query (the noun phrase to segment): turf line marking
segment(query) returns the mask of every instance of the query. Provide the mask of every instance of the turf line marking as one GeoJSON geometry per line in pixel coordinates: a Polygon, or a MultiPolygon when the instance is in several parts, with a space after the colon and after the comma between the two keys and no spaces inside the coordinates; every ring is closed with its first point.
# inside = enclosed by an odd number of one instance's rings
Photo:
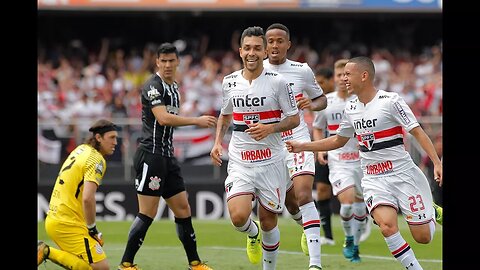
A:
{"type": "MultiPolygon", "coordinates": [[[[224,250],[228,250],[245,252],[245,248],[228,247],[218,246],[204,246],[200,248],[203,249],[224,250]]],[[[395,261],[397,260],[392,257],[378,256],[374,255],[370,255],[362,254],[360,257],[365,258],[380,260],[384,260],[395,261]]],[[[169,249],[176,248],[181,249],[181,246],[143,246],[142,250],[143,249],[169,249]]],[[[301,252],[289,251],[279,250],[279,253],[283,254],[300,255],[306,256],[301,252]]],[[[417,259],[419,262],[442,263],[442,260],[432,259],[417,259]]],[[[328,254],[322,253],[321,256],[332,257],[344,257],[340,254],[328,254]]],[[[109,250],[124,250],[123,246],[122,248],[109,248],[109,250]]]]}

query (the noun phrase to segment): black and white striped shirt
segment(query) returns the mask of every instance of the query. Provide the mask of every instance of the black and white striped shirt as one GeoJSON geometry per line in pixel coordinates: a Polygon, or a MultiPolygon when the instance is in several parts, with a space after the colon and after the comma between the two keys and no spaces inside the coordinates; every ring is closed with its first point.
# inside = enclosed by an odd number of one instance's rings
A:
{"type": "Polygon", "coordinates": [[[170,85],[163,81],[158,74],[154,74],[143,86],[141,90],[142,114],[142,137],[139,147],[151,153],[173,158],[174,154],[174,150],[172,140],[174,127],[170,126],[163,126],[158,123],[151,109],[156,106],[165,106],[168,113],[178,115],[180,104],[180,94],[178,90],[178,86],[176,82],[170,85]]]}

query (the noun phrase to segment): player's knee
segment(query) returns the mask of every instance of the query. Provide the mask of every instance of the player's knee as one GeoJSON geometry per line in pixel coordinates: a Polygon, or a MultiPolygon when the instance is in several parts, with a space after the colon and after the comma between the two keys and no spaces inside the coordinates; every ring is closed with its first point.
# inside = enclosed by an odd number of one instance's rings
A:
{"type": "Polygon", "coordinates": [[[384,237],[386,237],[390,236],[394,234],[399,231],[398,226],[395,225],[395,224],[388,222],[378,222],[377,224],[380,228],[381,232],[384,237]]]}
{"type": "Polygon", "coordinates": [[[89,265],[91,266],[93,270],[110,270],[109,265],[106,259],[105,260],[89,265]]]}
{"type": "Polygon", "coordinates": [[[327,185],[317,185],[317,193],[323,195],[330,194],[330,187],[327,185]]]}
{"type": "Polygon", "coordinates": [[[431,242],[431,237],[429,233],[425,233],[421,234],[414,234],[412,235],[414,239],[417,243],[423,244],[427,244],[431,242]]]}
{"type": "Polygon", "coordinates": [[[297,196],[298,205],[304,205],[313,201],[312,195],[311,191],[302,191],[298,193],[297,196]]]}
{"type": "Polygon", "coordinates": [[[230,217],[232,224],[236,227],[242,227],[248,220],[248,215],[245,215],[240,212],[237,212],[233,211],[235,212],[230,212],[230,217]]]}
{"type": "Polygon", "coordinates": [[[341,204],[340,211],[340,216],[343,218],[350,218],[353,214],[353,209],[352,204],[341,204]]]}

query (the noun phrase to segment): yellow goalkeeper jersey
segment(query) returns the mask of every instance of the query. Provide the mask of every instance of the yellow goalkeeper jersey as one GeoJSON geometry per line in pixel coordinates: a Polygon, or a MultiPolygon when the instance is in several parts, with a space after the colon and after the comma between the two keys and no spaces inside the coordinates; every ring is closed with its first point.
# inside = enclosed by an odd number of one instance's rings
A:
{"type": "Polygon", "coordinates": [[[50,200],[48,217],[65,223],[80,224],[85,224],[83,208],[83,202],[82,198],[83,194],[84,181],[90,181],[94,182],[99,186],[106,170],[106,162],[103,156],[94,148],[88,144],[83,144],[78,146],[72,151],[63,164],[56,180],[55,185],[50,200]]]}

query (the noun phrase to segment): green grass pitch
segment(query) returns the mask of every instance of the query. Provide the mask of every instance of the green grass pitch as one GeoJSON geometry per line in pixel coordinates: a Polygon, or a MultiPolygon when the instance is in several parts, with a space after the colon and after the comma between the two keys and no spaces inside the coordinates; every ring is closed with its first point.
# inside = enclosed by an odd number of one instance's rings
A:
{"type": "MultiPolygon", "coordinates": [[[[235,230],[229,220],[192,220],[196,232],[198,249],[201,259],[206,261],[214,270],[257,270],[262,269],[261,264],[253,265],[249,263],[245,250],[246,244],[245,235],[235,230]]],[[[395,270],[405,269],[391,255],[377,226],[373,225],[370,237],[360,245],[360,255],[363,261],[358,264],[353,264],[345,259],[342,254],[343,232],[338,215],[334,215],[332,220],[333,234],[336,242],[336,246],[322,246],[322,265],[324,270],[347,270],[351,269],[360,270],[382,269],[395,270]]],[[[162,219],[154,222],[149,229],[145,241],[136,256],[135,261],[143,270],[187,270],[187,262],[183,247],[177,237],[173,220],[162,219]]],[[[303,254],[300,247],[301,227],[291,219],[285,218],[279,218],[279,226],[281,235],[280,246],[280,251],[277,263],[277,270],[303,270],[308,269],[309,258],[303,254]]],[[[403,218],[399,215],[399,224],[402,235],[414,251],[422,266],[426,270],[437,270],[442,269],[442,226],[438,225],[432,243],[425,245],[419,244],[414,241],[403,218]]],[[[97,226],[104,236],[105,242],[104,248],[107,254],[111,269],[116,269],[124,250],[131,221],[121,222],[114,222],[98,221],[97,226]]],[[[38,239],[43,240],[48,244],[54,246],[53,242],[46,235],[43,222],[38,222],[38,239]]],[[[47,264],[40,265],[38,269],[58,270],[62,268],[47,260],[47,264]]]]}

